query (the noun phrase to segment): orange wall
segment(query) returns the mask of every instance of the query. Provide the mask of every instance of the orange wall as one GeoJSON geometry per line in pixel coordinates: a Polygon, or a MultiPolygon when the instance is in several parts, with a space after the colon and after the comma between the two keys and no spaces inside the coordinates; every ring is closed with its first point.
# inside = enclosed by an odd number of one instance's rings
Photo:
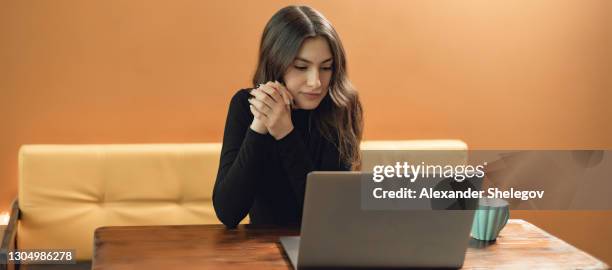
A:
{"type": "MultiPolygon", "coordinates": [[[[562,148],[612,148],[612,1],[519,0],[515,1],[408,1],[304,1],[323,12],[336,26],[348,53],[350,77],[361,93],[366,113],[365,139],[459,138],[474,148],[562,148]]],[[[16,196],[17,176],[17,152],[20,145],[38,143],[135,143],[220,141],[229,99],[237,89],[248,86],[255,66],[257,45],[264,25],[273,13],[290,1],[95,1],[18,1],[0,0],[0,212],[8,209],[9,202],[16,196]]],[[[534,213],[517,213],[612,264],[609,244],[612,240],[610,229],[602,234],[584,234],[578,230],[592,231],[612,222],[610,213],[580,222],[564,213],[545,216],[534,213]],[[573,226],[563,226],[568,219],[574,220],[573,226]]]]}

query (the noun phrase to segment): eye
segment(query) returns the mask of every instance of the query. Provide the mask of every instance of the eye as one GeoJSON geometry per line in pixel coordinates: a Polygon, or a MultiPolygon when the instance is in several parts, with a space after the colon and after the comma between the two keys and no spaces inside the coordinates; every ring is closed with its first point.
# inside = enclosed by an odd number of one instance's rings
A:
{"type": "Polygon", "coordinates": [[[331,65],[330,67],[321,67],[321,69],[327,71],[332,70],[332,69],[331,65]]]}
{"type": "Polygon", "coordinates": [[[301,70],[307,70],[307,67],[303,66],[294,66],[296,69],[301,70]]]}

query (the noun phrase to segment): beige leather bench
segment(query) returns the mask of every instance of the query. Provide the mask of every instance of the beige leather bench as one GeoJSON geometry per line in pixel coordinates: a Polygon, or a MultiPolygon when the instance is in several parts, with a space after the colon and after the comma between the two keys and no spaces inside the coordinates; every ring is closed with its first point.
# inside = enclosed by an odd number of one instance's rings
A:
{"type": "MultiPolygon", "coordinates": [[[[9,227],[17,225],[16,242],[18,249],[38,249],[59,248],[76,249],[77,260],[90,260],[92,255],[94,229],[103,226],[124,225],[199,224],[218,223],[212,204],[211,195],[218,167],[221,144],[217,143],[197,144],[89,145],[24,145],[19,152],[19,187],[18,204],[19,216],[14,215],[9,227]]],[[[464,142],[455,140],[425,140],[421,141],[365,141],[362,146],[364,168],[370,168],[375,164],[393,159],[392,152],[372,151],[378,149],[383,150],[459,150],[446,152],[446,161],[460,163],[465,161],[467,146],[464,142]]],[[[429,152],[411,151],[405,161],[421,158],[429,152]]]]}

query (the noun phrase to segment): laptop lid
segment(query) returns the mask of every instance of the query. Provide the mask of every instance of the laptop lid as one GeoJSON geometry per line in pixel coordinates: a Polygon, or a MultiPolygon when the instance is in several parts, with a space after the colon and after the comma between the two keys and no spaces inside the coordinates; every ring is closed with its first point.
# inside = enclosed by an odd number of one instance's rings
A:
{"type": "Polygon", "coordinates": [[[297,262],[298,268],[316,267],[461,267],[469,241],[469,236],[474,210],[363,210],[361,202],[361,181],[363,172],[312,172],[308,174],[297,262]]]}

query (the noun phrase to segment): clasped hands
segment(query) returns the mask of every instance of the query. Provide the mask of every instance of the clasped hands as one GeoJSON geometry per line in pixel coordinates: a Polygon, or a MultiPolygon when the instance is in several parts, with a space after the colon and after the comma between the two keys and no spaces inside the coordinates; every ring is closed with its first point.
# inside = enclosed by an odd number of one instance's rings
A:
{"type": "Polygon", "coordinates": [[[293,130],[293,126],[291,118],[291,110],[293,102],[293,97],[289,91],[280,83],[275,81],[262,84],[249,92],[252,96],[249,100],[250,106],[250,110],[254,116],[254,118],[250,128],[256,132],[263,134],[270,133],[276,140],[280,140],[293,130]]]}

